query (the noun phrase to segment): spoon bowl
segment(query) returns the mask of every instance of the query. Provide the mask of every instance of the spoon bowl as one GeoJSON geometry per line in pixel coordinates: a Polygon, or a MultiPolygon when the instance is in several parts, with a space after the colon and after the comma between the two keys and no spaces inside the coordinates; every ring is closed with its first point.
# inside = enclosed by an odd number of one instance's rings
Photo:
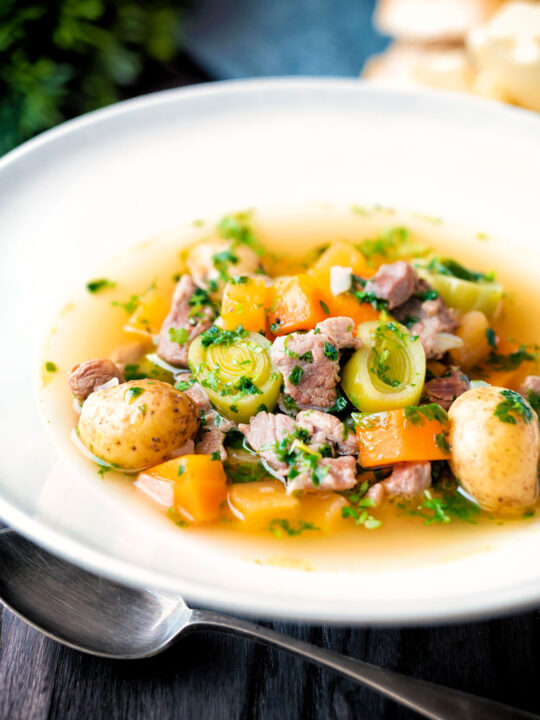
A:
{"type": "Polygon", "coordinates": [[[512,720],[540,718],[490,701],[395,673],[280,634],[250,622],[213,612],[190,609],[181,598],[150,590],[135,590],[93,574],[51,554],[10,530],[0,531],[0,602],[32,626],[54,640],[83,652],[115,659],[142,659],[159,653],[183,634],[197,628],[238,634],[289,651],[307,660],[327,666],[356,681],[369,687],[433,720],[453,720],[457,717],[473,717],[477,720],[512,720]]]}
{"type": "Polygon", "coordinates": [[[173,597],[149,590],[136,590],[97,576],[60,559],[10,531],[3,531],[0,535],[0,598],[11,611],[48,636],[80,651],[112,658],[131,659],[152,656],[164,649],[189,622],[192,612],[180,597],[173,597]]]}

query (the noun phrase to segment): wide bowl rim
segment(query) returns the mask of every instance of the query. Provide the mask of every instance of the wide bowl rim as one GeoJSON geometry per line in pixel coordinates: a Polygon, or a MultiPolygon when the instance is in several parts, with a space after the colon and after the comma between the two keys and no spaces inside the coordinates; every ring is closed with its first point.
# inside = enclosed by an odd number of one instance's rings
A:
{"type": "MultiPolygon", "coordinates": [[[[341,613],[313,607],[306,608],[287,602],[277,605],[274,598],[258,600],[254,608],[252,596],[240,595],[235,589],[221,588],[218,593],[211,584],[204,587],[185,581],[172,581],[168,575],[111,556],[90,547],[83,542],[49,526],[39,518],[33,517],[0,496],[0,516],[10,527],[54,553],[89,570],[130,585],[140,587],[167,588],[166,592],[180,592],[206,606],[216,606],[239,613],[271,618],[298,619],[311,622],[329,622],[341,624],[360,624],[397,625],[457,621],[524,609],[537,603],[540,598],[540,578],[531,577],[531,581],[514,586],[489,596],[482,592],[465,593],[451,603],[429,604],[427,608],[418,603],[407,604],[397,619],[387,608],[361,608],[353,615],[348,607],[341,613]]],[[[284,88],[310,89],[341,88],[404,99],[417,99],[445,106],[479,111],[487,118],[514,118],[517,124],[526,124],[540,130],[540,117],[524,109],[500,105],[485,99],[446,92],[421,89],[391,89],[353,78],[278,77],[221,81],[157,92],[117,103],[70,120],[37,136],[0,158],[0,182],[5,170],[12,168],[45,145],[51,145],[91,125],[106,123],[109,119],[174,102],[180,97],[187,101],[191,98],[240,92],[279,91],[284,88]]]]}

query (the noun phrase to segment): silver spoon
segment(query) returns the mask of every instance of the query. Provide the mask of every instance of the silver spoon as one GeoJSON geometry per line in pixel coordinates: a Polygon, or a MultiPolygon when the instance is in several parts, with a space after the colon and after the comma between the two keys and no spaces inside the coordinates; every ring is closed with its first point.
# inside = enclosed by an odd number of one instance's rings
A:
{"type": "Polygon", "coordinates": [[[478,720],[514,720],[540,717],[484,699],[401,675],[280,634],[254,623],[210,611],[191,610],[181,598],[148,590],[135,590],[92,574],[47,552],[10,530],[2,530],[0,534],[0,600],[6,607],[32,626],[56,641],[86,653],[119,660],[147,658],[159,653],[188,632],[199,629],[233,633],[286,650],[308,660],[331,668],[342,674],[367,686],[433,720],[453,720],[462,717],[478,720]]]}

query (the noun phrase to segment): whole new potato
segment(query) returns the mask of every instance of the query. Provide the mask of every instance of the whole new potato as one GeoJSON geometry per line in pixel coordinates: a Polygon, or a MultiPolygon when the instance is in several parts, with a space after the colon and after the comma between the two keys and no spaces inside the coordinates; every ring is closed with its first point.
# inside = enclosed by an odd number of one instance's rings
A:
{"type": "Polygon", "coordinates": [[[452,471],[464,489],[480,505],[488,510],[505,513],[518,511],[533,504],[537,497],[537,479],[540,442],[537,416],[529,405],[518,393],[494,386],[485,386],[464,392],[452,405],[449,411],[450,425],[449,436],[451,451],[450,463],[452,471]]]}
{"type": "Polygon", "coordinates": [[[170,458],[175,451],[196,435],[200,424],[200,414],[197,405],[185,394],[174,389],[171,385],[157,380],[143,379],[128,382],[91,394],[83,405],[78,426],[79,436],[84,445],[96,456],[110,464],[129,471],[139,470],[162,462],[170,458]]]}

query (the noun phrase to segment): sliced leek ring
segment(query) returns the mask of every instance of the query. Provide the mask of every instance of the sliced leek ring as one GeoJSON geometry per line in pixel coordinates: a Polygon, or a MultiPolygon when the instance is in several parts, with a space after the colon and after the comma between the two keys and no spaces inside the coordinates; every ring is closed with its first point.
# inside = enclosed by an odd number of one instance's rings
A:
{"type": "Polygon", "coordinates": [[[224,415],[238,423],[248,422],[251,416],[264,409],[271,412],[276,406],[282,382],[282,375],[271,362],[269,350],[271,343],[261,334],[240,329],[233,331],[224,331],[212,328],[193,341],[189,349],[188,360],[191,371],[204,388],[212,404],[224,415]],[[213,335],[206,335],[211,331],[213,335]]]}
{"type": "Polygon", "coordinates": [[[422,394],[426,370],[426,356],[419,338],[413,338],[406,327],[394,321],[371,321],[359,325],[357,333],[362,342],[362,347],[356,351],[344,367],[342,378],[343,389],[350,401],[362,412],[371,413],[404,407],[418,404],[422,394]]]}
{"type": "Polygon", "coordinates": [[[503,292],[503,288],[498,282],[474,282],[451,276],[430,272],[418,262],[415,266],[418,273],[431,287],[437,291],[448,306],[456,309],[463,313],[475,310],[481,311],[489,318],[494,316],[499,306],[503,292]]]}

